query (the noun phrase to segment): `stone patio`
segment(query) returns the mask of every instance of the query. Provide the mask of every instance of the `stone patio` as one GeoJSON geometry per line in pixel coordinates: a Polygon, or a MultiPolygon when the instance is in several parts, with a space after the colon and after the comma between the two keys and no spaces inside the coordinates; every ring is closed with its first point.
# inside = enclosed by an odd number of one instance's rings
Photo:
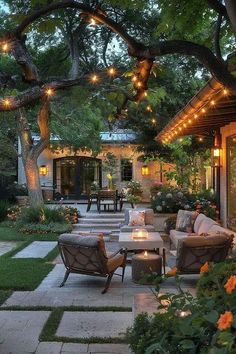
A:
{"type": "MultiPolygon", "coordinates": [[[[133,283],[131,275],[131,264],[127,265],[123,284],[118,276],[113,277],[110,288],[106,294],[101,295],[105,282],[104,278],[75,274],[70,275],[64,287],[60,288],[59,286],[64,276],[65,268],[59,256],[52,263],[56,265],[35,291],[17,291],[12,294],[1,307],[0,316],[0,354],[24,354],[28,353],[43,354],[120,354],[131,354],[127,344],[95,343],[89,343],[89,337],[108,338],[114,338],[123,337],[127,327],[131,326],[135,315],[143,311],[151,313],[156,310],[156,304],[150,286],[133,283]],[[44,341],[39,343],[39,336],[53,309],[68,307],[71,307],[69,311],[65,308],[60,322],[55,332],[54,341],[50,342],[44,341]],[[62,343],[61,338],[65,337],[72,341],[80,341],[82,337],[88,343],[62,343]],[[83,307],[95,307],[97,311],[82,311],[83,307]],[[103,307],[113,307],[108,311],[104,311],[103,307]],[[117,312],[113,312],[114,307],[118,308],[117,312]],[[36,307],[41,306],[41,311],[36,307]],[[56,341],[57,336],[59,341],[56,341]]],[[[17,254],[17,257],[44,257],[56,246],[56,242],[38,241],[33,243],[17,254]]],[[[195,286],[198,276],[185,276],[182,288],[195,294],[195,286]]],[[[178,293],[174,278],[170,278],[162,284],[161,293],[169,292],[178,293]]],[[[107,250],[113,252],[119,248],[118,241],[105,242],[107,250]]]]}

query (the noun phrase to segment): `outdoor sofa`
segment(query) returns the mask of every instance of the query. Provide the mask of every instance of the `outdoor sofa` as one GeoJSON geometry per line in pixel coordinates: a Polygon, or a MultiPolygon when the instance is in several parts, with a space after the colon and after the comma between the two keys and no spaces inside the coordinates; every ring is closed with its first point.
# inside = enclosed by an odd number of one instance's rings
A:
{"type": "Polygon", "coordinates": [[[233,237],[234,235],[232,231],[228,229],[222,227],[214,220],[208,217],[203,214],[198,214],[193,225],[193,232],[180,231],[175,229],[170,230],[170,236],[169,234],[171,245],[173,245],[177,250],[179,241],[183,239],[184,238],[192,236],[195,237],[198,235],[212,236],[222,234],[227,234],[233,237]]]}

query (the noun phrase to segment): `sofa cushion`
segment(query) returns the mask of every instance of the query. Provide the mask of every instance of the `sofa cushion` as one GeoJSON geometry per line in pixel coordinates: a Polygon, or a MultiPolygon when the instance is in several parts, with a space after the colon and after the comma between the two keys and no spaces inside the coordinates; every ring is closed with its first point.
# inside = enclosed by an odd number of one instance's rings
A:
{"type": "Polygon", "coordinates": [[[170,234],[169,236],[172,243],[173,243],[176,249],[178,246],[178,244],[179,240],[180,240],[187,237],[188,235],[188,233],[186,232],[184,232],[176,230],[170,230],[170,234]]]}
{"type": "Polygon", "coordinates": [[[215,225],[212,225],[208,231],[208,233],[212,235],[215,234],[221,234],[219,233],[225,234],[223,233],[230,235],[230,236],[235,234],[234,233],[232,230],[227,229],[223,227],[218,224],[213,224],[215,225]]]}
{"type": "Polygon", "coordinates": [[[151,232],[154,231],[155,231],[155,229],[153,225],[145,225],[144,227],[140,227],[134,226],[123,225],[120,229],[121,232],[131,232],[135,229],[141,228],[151,232]]]}
{"type": "Polygon", "coordinates": [[[128,226],[145,226],[145,211],[129,210],[129,221],[128,226]]]}
{"type": "Polygon", "coordinates": [[[200,236],[203,233],[208,233],[211,227],[215,225],[218,225],[216,221],[208,217],[206,217],[206,218],[202,220],[198,229],[198,232],[197,232],[200,236]]]}
{"type": "Polygon", "coordinates": [[[202,222],[202,221],[206,219],[206,216],[203,214],[199,214],[196,219],[194,223],[194,232],[198,234],[199,234],[198,230],[199,230],[200,225],[202,222]]]}
{"type": "Polygon", "coordinates": [[[145,225],[153,225],[154,221],[154,213],[152,209],[150,208],[145,209],[141,208],[134,208],[136,209],[130,208],[126,208],[125,211],[125,219],[124,224],[127,225],[129,224],[129,211],[144,211],[145,213],[145,225]]]}
{"type": "Polygon", "coordinates": [[[193,211],[179,210],[177,215],[176,226],[176,230],[186,232],[192,232],[193,230],[193,225],[196,218],[198,214],[197,215],[195,211],[193,211]]]}

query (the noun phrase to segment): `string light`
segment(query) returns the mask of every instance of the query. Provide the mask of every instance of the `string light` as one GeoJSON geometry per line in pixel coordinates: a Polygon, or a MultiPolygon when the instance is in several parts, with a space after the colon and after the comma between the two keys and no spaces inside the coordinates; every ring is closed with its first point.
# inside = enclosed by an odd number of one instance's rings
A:
{"type": "Polygon", "coordinates": [[[96,22],[94,18],[90,18],[90,25],[95,26],[96,24],[96,22]]]}
{"type": "Polygon", "coordinates": [[[212,107],[213,106],[215,105],[215,101],[213,100],[212,99],[210,103],[212,107]]]}
{"type": "Polygon", "coordinates": [[[132,78],[132,81],[135,82],[137,81],[137,76],[135,74],[132,78]]]}
{"type": "Polygon", "coordinates": [[[110,67],[108,71],[109,75],[114,76],[116,73],[115,69],[112,67],[111,68],[110,67]]]}
{"type": "Polygon", "coordinates": [[[11,106],[11,102],[10,99],[4,99],[3,101],[3,105],[7,108],[11,106]]]}
{"type": "Polygon", "coordinates": [[[154,125],[156,123],[156,119],[154,118],[152,118],[151,121],[154,125]]]}
{"type": "Polygon", "coordinates": [[[227,95],[228,94],[228,90],[226,89],[224,89],[223,92],[224,95],[227,95]]]}
{"type": "Polygon", "coordinates": [[[198,115],[196,114],[194,114],[194,118],[197,119],[198,117],[198,115]]]}
{"type": "Polygon", "coordinates": [[[145,91],[144,94],[145,97],[149,96],[148,95],[147,91],[145,91]]]}
{"type": "Polygon", "coordinates": [[[139,81],[138,80],[137,85],[139,88],[142,87],[142,83],[139,81]]]}
{"type": "Polygon", "coordinates": [[[149,104],[146,108],[146,109],[148,112],[152,112],[152,109],[150,105],[149,104]]]}
{"type": "Polygon", "coordinates": [[[53,96],[55,92],[54,91],[52,88],[47,88],[45,92],[48,97],[49,97],[53,96]]]}
{"type": "Polygon", "coordinates": [[[2,44],[2,51],[4,52],[8,52],[10,49],[10,47],[8,43],[6,42],[2,44]]]}
{"type": "Polygon", "coordinates": [[[203,140],[202,136],[201,138],[200,136],[198,140],[200,141],[198,142],[200,142],[204,141],[203,140]]]}
{"type": "Polygon", "coordinates": [[[94,75],[91,77],[91,81],[94,83],[96,83],[98,80],[98,76],[96,75],[94,75]]]}
{"type": "Polygon", "coordinates": [[[205,107],[204,109],[203,107],[201,110],[202,113],[205,113],[206,111],[205,107]]]}

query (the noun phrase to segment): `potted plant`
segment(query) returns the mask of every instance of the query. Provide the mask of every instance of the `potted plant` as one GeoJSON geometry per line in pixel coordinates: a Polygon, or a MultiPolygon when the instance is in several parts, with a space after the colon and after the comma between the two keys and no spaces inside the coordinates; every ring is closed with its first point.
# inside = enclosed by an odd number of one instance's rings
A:
{"type": "Polygon", "coordinates": [[[137,196],[141,197],[141,196],[143,192],[141,184],[139,181],[132,180],[127,183],[128,194],[135,196],[137,196]]]}

